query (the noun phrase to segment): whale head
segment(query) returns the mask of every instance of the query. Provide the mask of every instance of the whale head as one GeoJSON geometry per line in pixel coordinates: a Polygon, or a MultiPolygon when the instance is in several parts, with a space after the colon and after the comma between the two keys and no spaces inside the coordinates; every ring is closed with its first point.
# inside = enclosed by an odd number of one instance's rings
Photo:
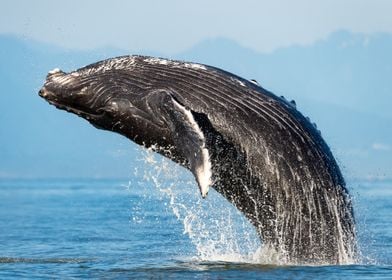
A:
{"type": "Polygon", "coordinates": [[[122,71],[128,70],[127,77],[131,76],[129,70],[132,65],[127,59],[129,66],[122,63],[125,59],[118,59],[102,62],[99,64],[90,65],[68,73],[56,68],[48,73],[46,80],[43,86],[39,91],[39,95],[51,104],[58,108],[75,114],[85,119],[97,128],[117,132],[140,144],[150,146],[159,141],[161,146],[170,146],[164,141],[170,136],[164,137],[168,133],[167,129],[163,126],[158,114],[154,113],[154,109],[148,104],[146,96],[149,92],[139,86],[140,84],[122,78],[122,71]],[[145,139],[151,139],[151,143],[146,143],[145,139]]]}
{"type": "Polygon", "coordinates": [[[152,149],[189,168],[195,176],[202,196],[206,197],[212,181],[212,175],[209,151],[206,147],[206,137],[197,118],[202,118],[186,105],[178,92],[170,87],[174,84],[174,79],[165,84],[158,82],[156,71],[152,71],[149,75],[146,63],[152,69],[157,64],[165,66],[166,60],[130,56],[111,59],[87,66],[68,73],[57,69],[50,71],[43,86],[39,91],[39,95],[51,104],[58,108],[75,114],[85,119],[97,128],[116,132],[139,144],[152,149]]]}
{"type": "Polygon", "coordinates": [[[88,120],[95,121],[99,121],[104,115],[104,110],[106,106],[101,98],[100,100],[95,98],[93,91],[93,84],[88,81],[84,81],[78,72],[66,73],[57,68],[48,73],[44,86],[39,90],[39,95],[45,99],[51,104],[57,107],[57,108],[71,112],[88,120]]]}

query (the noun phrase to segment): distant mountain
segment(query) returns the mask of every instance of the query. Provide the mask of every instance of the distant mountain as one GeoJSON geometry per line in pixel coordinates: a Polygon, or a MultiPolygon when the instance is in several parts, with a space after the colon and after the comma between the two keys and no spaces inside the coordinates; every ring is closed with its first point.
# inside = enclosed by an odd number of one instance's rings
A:
{"type": "Polygon", "coordinates": [[[309,46],[295,46],[281,49],[269,54],[261,54],[242,47],[235,42],[224,39],[217,39],[205,41],[195,46],[190,50],[177,56],[186,59],[199,61],[221,67],[245,77],[260,79],[259,83],[272,91],[300,99],[309,99],[345,107],[355,110],[375,114],[392,119],[392,111],[389,103],[384,100],[391,100],[392,92],[392,36],[387,34],[380,34],[371,36],[340,31],[333,34],[325,40],[309,46]]]}
{"type": "MultiPolygon", "coordinates": [[[[343,167],[347,177],[392,177],[392,112],[391,108],[392,100],[392,36],[385,34],[369,36],[341,31],[333,34],[327,39],[308,46],[295,46],[264,54],[247,49],[232,41],[221,38],[208,40],[200,43],[191,49],[172,58],[196,61],[219,67],[250,79],[256,79],[265,88],[275,93],[297,101],[298,109],[315,121],[343,167]]],[[[0,145],[0,177],[129,177],[134,167],[142,163],[133,161],[138,154],[136,146],[121,136],[95,129],[85,121],[47,105],[37,94],[48,70],[58,67],[67,71],[98,60],[128,53],[117,49],[105,49],[83,52],[61,49],[48,45],[10,36],[0,35],[0,145]]]]}

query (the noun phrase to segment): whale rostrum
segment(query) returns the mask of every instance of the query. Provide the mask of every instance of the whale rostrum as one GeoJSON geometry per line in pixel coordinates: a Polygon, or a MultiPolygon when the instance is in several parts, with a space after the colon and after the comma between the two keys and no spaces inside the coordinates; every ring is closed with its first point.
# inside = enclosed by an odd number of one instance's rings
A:
{"type": "Polygon", "coordinates": [[[82,117],[98,128],[120,133],[140,145],[154,150],[190,170],[194,175],[202,196],[206,197],[211,186],[238,208],[255,227],[264,245],[274,249],[280,258],[290,263],[317,264],[338,264],[350,262],[355,256],[355,226],[351,199],[346,188],[342,174],[329,148],[314,125],[297,110],[295,101],[287,101],[262,88],[257,82],[247,80],[215,67],[194,63],[142,56],[123,56],[98,62],[68,73],[56,69],[50,72],[39,94],[51,104],[82,117]]]}

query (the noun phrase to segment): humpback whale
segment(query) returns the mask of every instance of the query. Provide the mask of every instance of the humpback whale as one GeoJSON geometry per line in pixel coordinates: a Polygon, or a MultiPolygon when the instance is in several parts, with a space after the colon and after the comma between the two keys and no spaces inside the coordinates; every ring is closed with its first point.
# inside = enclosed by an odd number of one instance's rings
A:
{"type": "Polygon", "coordinates": [[[68,73],[55,69],[49,72],[39,95],[58,108],[75,114],[85,119],[97,128],[116,132],[145,147],[150,148],[190,170],[194,175],[202,196],[206,197],[211,186],[244,214],[255,227],[264,245],[274,250],[285,262],[299,264],[338,264],[347,263],[355,257],[355,227],[352,203],[340,170],[329,148],[316,127],[297,110],[295,102],[277,96],[263,88],[256,81],[250,81],[220,69],[202,64],[143,56],[123,56],[101,61],[68,73]]]}

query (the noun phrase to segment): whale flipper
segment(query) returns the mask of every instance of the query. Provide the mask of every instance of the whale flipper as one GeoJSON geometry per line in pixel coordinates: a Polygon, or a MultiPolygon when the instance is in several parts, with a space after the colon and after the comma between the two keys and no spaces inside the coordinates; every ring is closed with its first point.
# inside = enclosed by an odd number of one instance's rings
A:
{"type": "Polygon", "coordinates": [[[195,177],[202,197],[205,198],[212,183],[212,171],[211,167],[210,154],[206,146],[206,139],[201,128],[195,119],[191,110],[183,105],[169,93],[164,91],[159,93],[162,100],[161,104],[164,115],[165,121],[172,131],[173,133],[173,140],[178,154],[186,160],[185,166],[188,167],[195,177]]]}

